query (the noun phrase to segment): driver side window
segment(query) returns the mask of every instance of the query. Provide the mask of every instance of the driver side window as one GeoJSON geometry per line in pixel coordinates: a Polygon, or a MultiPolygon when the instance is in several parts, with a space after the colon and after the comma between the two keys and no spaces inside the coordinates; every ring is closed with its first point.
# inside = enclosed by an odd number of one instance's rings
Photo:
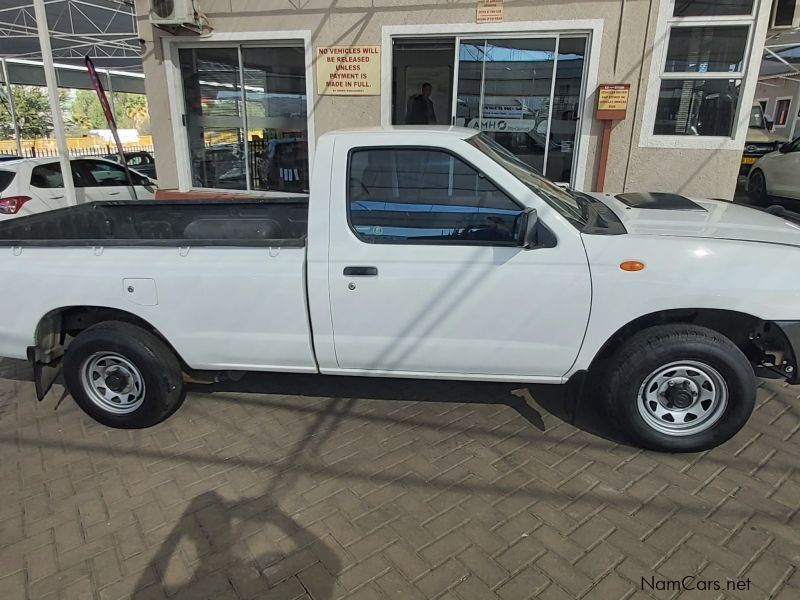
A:
{"type": "Polygon", "coordinates": [[[349,220],[356,235],[368,243],[403,243],[516,245],[516,228],[523,208],[482,174],[460,159],[444,151],[418,148],[370,148],[351,151],[349,164],[348,201],[349,220]]]}

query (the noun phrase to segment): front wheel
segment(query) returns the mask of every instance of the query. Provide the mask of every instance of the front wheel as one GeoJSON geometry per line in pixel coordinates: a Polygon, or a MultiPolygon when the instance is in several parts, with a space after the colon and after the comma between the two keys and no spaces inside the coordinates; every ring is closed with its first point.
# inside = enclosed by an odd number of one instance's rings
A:
{"type": "Polygon", "coordinates": [[[138,326],[123,322],[105,322],[93,326],[80,333],[68,346],[63,361],[65,385],[78,405],[95,420],[110,427],[127,429],[142,428],[157,424],[172,414],[182,403],[184,396],[181,366],[176,356],[160,338],[138,326]]]}
{"type": "Polygon", "coordinates": [[[740,349],[727,338],[712,330],[694,325],[666,325],[649,328],[632,337],[615,354],[610,363],[607,390],[610,409],[629,434],[643,447],[670,452],[692,452],[710,449],[728,440],[744,426],[753,410],[756,394],[756,382],[752,367],[740,349]]]}

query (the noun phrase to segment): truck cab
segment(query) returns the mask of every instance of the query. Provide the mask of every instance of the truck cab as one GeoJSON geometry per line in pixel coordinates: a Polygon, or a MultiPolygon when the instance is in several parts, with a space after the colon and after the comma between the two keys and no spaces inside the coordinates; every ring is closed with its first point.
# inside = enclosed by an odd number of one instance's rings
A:
{"type": "Polygon", "coordinates": [[[641,446],[668,451],[699,451],[719,445],[740,430],[753,410],[756,393],[755,366],[797,384],[800,347],[800,286],[786,275],[800,259],[800,227],[781,217],[732,203],[660,193],[590,194],[558,187],[487,136],[467,128],[399,127],[328,132],[317,141],[309,198],[96,202],[0,222],[0,278],[4,283],[0,312],[15,317],[0,321],[0,355],[32,360],[40,399],[61,365],[68,391],[90,417],[115,428],[149,427],[167,418],[185,399],[184,376],[207,372],[235,377],[246,371],[559,384],[584,380],[613,417],[641,446]]]}

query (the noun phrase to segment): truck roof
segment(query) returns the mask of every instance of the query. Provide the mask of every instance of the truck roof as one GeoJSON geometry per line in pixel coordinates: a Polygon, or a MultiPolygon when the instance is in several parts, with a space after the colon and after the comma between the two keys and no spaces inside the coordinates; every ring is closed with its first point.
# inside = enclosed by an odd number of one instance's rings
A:
{"type": "Polygon", "coordinates": [[[356,135],[360,136],[374,134],[382,134],[391,133],[417,135],[428,135],[432,133],[450,135],[462,139],[466,139],[475,136],[479,131],[474,129],[462,127],[434,125],[400,125],[398,126],[381,126],[350,128],[345,128],[332,131],[323,135],[326,136],[356,135]]]}

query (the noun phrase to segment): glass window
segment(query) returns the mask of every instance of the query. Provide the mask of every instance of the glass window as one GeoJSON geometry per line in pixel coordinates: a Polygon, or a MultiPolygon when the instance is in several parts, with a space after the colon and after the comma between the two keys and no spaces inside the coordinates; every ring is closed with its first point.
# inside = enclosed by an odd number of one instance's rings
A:
{"type": "Polygon", "coordinates": [[[32,170],[30,186],[46,189],[53,188],[59,188],[63,187],[63,178],[61,172],[60,164],[58,162],[37,166],[32,170]]]}
{"type": "Polygon", "coordinates": [[[189,141],[193,185],[199,187],[244,190],[269,190],[305,193],[308,189],[307,111],[304,53],[303,46],[279,47],[236,47],[181,49],[179,53],[184,92],[187,130],[189,141]]]}
{"type": "Polygon", "coordinates": [[[183,49],[179,51],[185,103],[186,125],[188,134],[193,185],[199,187],[246,190],[243,141],[244,137],[244,124],[241,107],[242,99],[237,48],[204,48],[200,49],[183,49]]]}
{"type": "Polygon", "coordinates": [[[717,72],[742,72],[748,36],[749,26],[714,27],[672,27],[665,69],[666,72],[692,72],[696,73],[717,72]]]}
{"type": "Polygon", "coordinates": [[[90,187],[99,187],[127,185],[127,177],[124,168],[98,161],[84,161],[82,166],[84,166],[84,171],[89,177],[87,178],[90,187]]]}
{"type": "Polygon", "coordinates": [[[656,135],[732,136],[733,131],[739,95],[739,82],[735,80],[662,80],[654,130],[656,135]]]}
{"type": "Polygon", "coordinates": [[[586,37],[570,38],[561,37],[559,41],[558,59],[556,69],[555,87],[550,124],[550,139],[545,174],[550,181],[563,182],[570,182],[574,157],[580,112],[584,65],[586,50],[586,37]]]}
{"type": "Polygon", "coordinates": [[[675,0],[673,16],[678,17],[726,16],[733,16],[750,15],[753,11],[754,0],[675,0]]]}
{"type": "Polygon", "coordinates": [[[539,197],[559,212],[574,225],[579,228],[584,227],[587,223],[586,215],[577,197],[548,180],[499,144],[484,134],[480,134],[468,139],[469,143],[501,165],[524,184],[539,197]]]}
{"type": "Polygon", "coordinates": [[[411,241],[419,243],[514,245],[521,207],[483,175],[461,160],[443,151],[411,148],[407,149],[368,149],[353,151],[350,158],[348,195],[350,223],[359,237],[368,242],[399,243],[411,241]]]}
{"type": "Polygon", "coordinates": [[[787,124],[791,101],[790,99],[781,99],[777,101],[774,123],[777,126],[784,126],[787,124]]]}
{"type": "Polygon", "coordinates": [[[302,192],[309,190],[308,171],[307,128],[304,52],[302,47],[247,48],[242,49],[247,125],[247,134],[250,162],[250,189],[302,192]]]}
{"type": "Polygon", "coordinates": [[[744,76],[748,43],[752,31],[754,19],[752,15],[753,1],[730,0],[724,1],[674,1],[673,16],[669,17],[667,50],[660,84],[653,135],[724,137],[735,136],[741,86],[744,76]],[[681,17],[694,17],[690,27],[681,17]],[[699,73],[703,79],[695,79],[699,73]]]}
{"type": "MultiPolygon", "coordinates": [[[[73,176],[75,179],[76,187],[94,187],[129,186],[126,170],[122,166],[103,161],[82,159],[72,162],[73,168],[73,176]]],[[[135,185],[142,185],[143,183],[138,175],[132,172],[131,174],[135,185]]]]}
{"type": "MultiPolygon", "coordinates": [[[[34,187],[43,188],[59,188],[63,187],[63,180],[59,161],[35,167],[32,171],[30,185],[34,187]]],[[[85,187],[85,180],[77,168],[75,161],[71,161],[71,167],[74,186],[77,188],[85,187]]]]}
{"type": "Polygon", "coordinates": [[[1,192],[8,188],[11,183],[15,177],[16,172],[10,171],[0,170],[0,192],[1,192]]]}

